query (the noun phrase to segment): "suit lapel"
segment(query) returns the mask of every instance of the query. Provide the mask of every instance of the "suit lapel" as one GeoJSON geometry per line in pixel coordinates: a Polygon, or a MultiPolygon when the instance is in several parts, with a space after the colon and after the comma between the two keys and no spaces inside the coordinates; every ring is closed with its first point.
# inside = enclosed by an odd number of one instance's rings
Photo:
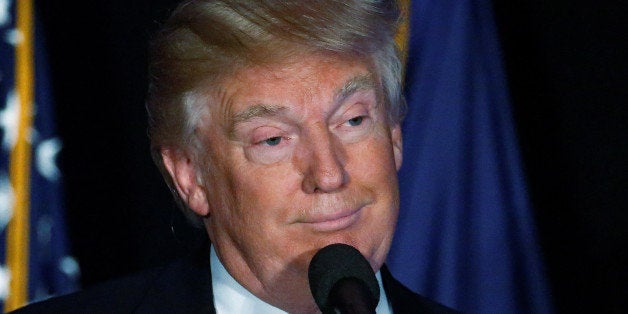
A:
{"type": "Polygon", "coordinates": [[[458,312],[435,302],[427,298],[417,294],[406,287],[394,278],[386,266],[385,264],[380,270],[382,276],[382,280],[385,292],[395,314],[416,313],[458,313],[458,312]]]}
{"type": "Polygon", "coordinates": [[[210,263],[209,244],[204,244],[203,247],[193,254],[164,268],[160,276],[156,278],[143,301],[133,313],[206,313],[215,314],[213,298],[210,263]]]}

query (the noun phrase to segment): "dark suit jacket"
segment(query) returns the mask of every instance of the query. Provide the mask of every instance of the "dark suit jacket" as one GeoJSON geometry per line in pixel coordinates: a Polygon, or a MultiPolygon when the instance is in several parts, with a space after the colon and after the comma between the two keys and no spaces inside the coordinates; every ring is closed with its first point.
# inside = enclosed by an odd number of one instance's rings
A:
{"type": "MultiPolygon", "coordinates": [[[[150,270],[128,277],[107,282],[78,293],[67,295],[36,303],[16,311],[15,313],[194,313],[215,313],[213,301],[209,252],[208,245],[197,253],[187,258],[179,260],[167,266],[150,270]]],[[[381,272],[384,288],[395,313],[454,313],[454,311],[414,293],[393,278],[387,268],[383,267],[381,272]]]]}

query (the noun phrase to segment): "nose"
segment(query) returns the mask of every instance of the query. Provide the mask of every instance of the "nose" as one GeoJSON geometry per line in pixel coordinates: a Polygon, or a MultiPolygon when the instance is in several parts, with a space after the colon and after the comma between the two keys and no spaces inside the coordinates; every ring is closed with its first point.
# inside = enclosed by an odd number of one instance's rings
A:
{"type": "Polygon", "coordinates": [[[305,160],[306,158],[303,184],[303,190],[307,193],[329,193],[340,189],[345,186],[348,180],[348,176],[345,169],[345,165],[344,150],[341,143],[328,131],[323,134],[314,137],[305,144],[309,147],[305,148],[306,153],[305,160]]]}

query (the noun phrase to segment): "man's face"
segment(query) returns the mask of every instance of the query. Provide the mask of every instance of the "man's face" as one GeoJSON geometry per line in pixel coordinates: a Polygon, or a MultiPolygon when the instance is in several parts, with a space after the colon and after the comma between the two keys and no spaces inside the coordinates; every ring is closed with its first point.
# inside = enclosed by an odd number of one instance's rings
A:
{"type": "Polygon", "coordinates": [[[396,172],[401,165],[401,133],[398,125],[389,125],[382,99],[380,84],[364,62],[342,60],[315,55],[308,55],[295,62],[272,66],[250,68],[238,72],[224,83],[225,88],[214,96],[221,101],[220,106],[211,107],[201,123],[200,136],[205,148],[203,160],[198,167],[201,174],[201,201],[188,202],[191,208],[203,216],[207,230],[220,259],[233,277],[249,290],[266,301],[287,310],[300,312],[315,307],[307,283],[308,263],[317,250],[331,243],[345,243],[356,247],[369,261],[374,270],[378,270],[384,262],[390,246],[398,214],[398,192],[396,172]]]}

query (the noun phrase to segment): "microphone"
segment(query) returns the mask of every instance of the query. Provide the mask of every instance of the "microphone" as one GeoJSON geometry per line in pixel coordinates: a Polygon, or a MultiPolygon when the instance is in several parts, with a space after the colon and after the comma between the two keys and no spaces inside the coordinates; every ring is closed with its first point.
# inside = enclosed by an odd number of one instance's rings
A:
{"type": "Polygon", "coordinates": [[[359,251],[350,245],[335,243],[321,249],[313,256],[308,269],[309,286],[316,303],[324,314],[333,313],[353,314],[374,313],[380,296],[379,286],[374,273],[369,263],[359,251]]]}

